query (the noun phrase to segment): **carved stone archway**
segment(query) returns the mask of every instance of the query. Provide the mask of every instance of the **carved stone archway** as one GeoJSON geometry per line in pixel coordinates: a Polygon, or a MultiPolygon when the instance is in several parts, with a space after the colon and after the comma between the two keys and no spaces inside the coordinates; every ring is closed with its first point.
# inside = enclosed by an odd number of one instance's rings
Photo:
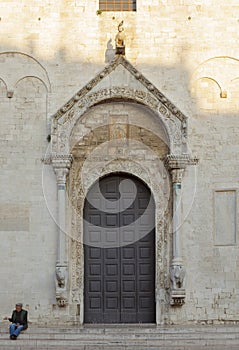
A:
{"type": "MultiPolygon", "coordinates": [[[[169,276],[165,274],[165,271],[169,270],[170,262],[168,258],[168,245],[170,242],[166,239],[168,222],[162,214],[161,208],[162,203],[165,199],[162,190],[162,182],[165,180],[157,181],[154,171],[145,172],[145,168],[132,161],[118,160],[119,161],[114,161],[103,168],[99,167],[94,174],[88,178],[87,189],[88,189],[100,178],[110,174],[119,173],[127,173],[137,177],[147,184],[154,196],[156,208],[156,254],[156,320],[158,324],[163,322],[163,319],[167,305],[167,293],[165,286],[169,286],[169,276]]],[[[78,198],[77,203],[77,211],[72,219],[72,224],[71,231],[73,238],[71,245],[71,255],[72,259],[71,263],[72,273],[72,292],[73,302],[80,305],[80,322],[83,323],[83,316],[84,312],[83,308],[84,302],[82,290],[84,290],[84,280],[83,269],[84,265],[83,246],[83,214],[85,195],[79,196],[79,193],[73,193],[73,197],[78,198]]],[[[77,184],[74,189],[77,189],[77,184]]]]}
{"type": "MultiPolygon", "coordinates": [[[[183,305],[185,298],[184,280],[185,270],[183,264],[180,245],[181,237],[181,211],[180,204],[182,175],[186,166],[197,163],[197,159],[191,157],[187,152],[187,118],[154,86],[123,57],[118,55],[115,60],[82,89],[54,115],[52,127],[52,153],[50,158],[58,179],[58,210],[59,220],[62,224],[59,230],[59,251],[57,263],[57,276],[63,275],[64,283],[64,289],[58,279],[56,290],[56,296],[60,307],[68,304],[72,311],[72,316],[78,314],[78,320],[83,323],[83,275],[82,220],[82,211],[86,190],[100,177],[110,173],[122,171],[136,176],[148,184],[156,200],[156,206],[157,274],[156,281],[157,323],[163,323],[166,310],[170,303],[167,299],[171,275],[171,305],[183,305]],[[89,124],[80,122],[87,115],[87,111],[110,101],[121,101],[139,104],[145,106],[154,115],[154,119],[164,131],[168,144],[167,154],[164,155],[163,171],[167,178],[168,170],[171,175],[170,188],[172,193],[173,211],[173,233],[171,241],[169,237],[169,228],[164,216],[160,216],[159,203],[164,203],[165,199],[162,194],[163,181],[154,169],[149,167],[147,171],[140,164],[130,157],[120,155],[111,162],[107,162],[104,167],[96,162],[93,173],[91,168],[87,169],[89,176],[82,189],[79,179],[80,173],[72,154],[73,144],[78,140],[79,147],[87,145],[88,134],[90,129],[89,124]],[[74,209],[69,212],[65,209],[65,203],[66,183],[70,192],[70,200],[73,204],[74,209]],[[63,232],[68,229],[72,238],[71,243],[67,250],[63,232]],[[127,87],[122,87],[123,82],[121,82],[122,70],[129,83],[127,87]],[[172,251],[172,260],[169,262],[170,250],[172,251]],[[71,285],[68,282],[68,276],[70,272],[71,285]],[[76,191],[77,180],[79,185],[76,191]],[[71,268],[69,269],[69,258],[71,268]]],[[[121,121],[121,125],[129,125],[129,120],[121,121]]],[[[100,122],[100,118],[94,121],[95,128],[100,122]]],[[[127,133],[121,138],[127,143],[127,133]]],[[[113,120],[112,125],[118,122],[113,120]]],[[[124,115],[119,116],[124,119],[124,115]]]]}

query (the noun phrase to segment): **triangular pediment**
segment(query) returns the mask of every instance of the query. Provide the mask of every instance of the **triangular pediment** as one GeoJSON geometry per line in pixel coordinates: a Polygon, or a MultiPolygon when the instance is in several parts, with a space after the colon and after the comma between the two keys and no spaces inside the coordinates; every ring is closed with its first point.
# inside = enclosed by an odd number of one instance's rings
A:
{"type": "MultiPolygon", "coordinates": [[[[56,119],[60,118],[71,109],[74,105],[79,104],[79,100],[86,98],[87,95],[108,89],[112,90],[111,96],[105,96],[105,99],[117,97],[121,97],[125,98],[128,96],[123,96],[123,89],[133,91],[139,95],[142,93],[142,104],[145,95],[150,96],[164,106],[178,119],[182,122],[187,120],[185,115],[161,92],[140,72],[122,55],[117,55],[113,61],[108,65],[81,89],[66,103],[52,116],[56,119]]],[[[128,99],[132,98],[130,95],[128,99]]]]}
{"type": "Polygon", "coordinates": [[[69,148],[68,141],[75,124],[91,107],[107,102],[114,101],[131,102],[144,105],[152,111],[166,131],[167,137],[170,142],[170,152],[173,154],[182,154],[187,153],[187,117],[154,85],[125,58],[121,55],[116,55],[109,65],[108,65],[81,89],[61,108],[54,114],[52,122],[52,151],[56,153],[60,152],[65,153],[69,152],[69,148]]]}

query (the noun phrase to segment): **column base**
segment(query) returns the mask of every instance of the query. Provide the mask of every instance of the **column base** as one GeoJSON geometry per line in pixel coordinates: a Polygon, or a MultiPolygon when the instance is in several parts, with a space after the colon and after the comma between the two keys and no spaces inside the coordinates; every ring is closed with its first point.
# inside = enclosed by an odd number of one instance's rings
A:
{"type": "Polygon", "coordinates": [[[66,293],[67,295],[66,291],[58,292],[60,291],[56,292],[56,297],[57,303],[59,307],[63,307],[67,306],[68,302],[67,296],[66,293]]]}
{"type": "Polygon", "coordinates": [[[185,289],[184,289],[178,288],[180,289],[175,289],[171,290],[171,294],[170,303],[171,306],[180,306],[184,305],[186,296],[186,292],[185,289]]]}

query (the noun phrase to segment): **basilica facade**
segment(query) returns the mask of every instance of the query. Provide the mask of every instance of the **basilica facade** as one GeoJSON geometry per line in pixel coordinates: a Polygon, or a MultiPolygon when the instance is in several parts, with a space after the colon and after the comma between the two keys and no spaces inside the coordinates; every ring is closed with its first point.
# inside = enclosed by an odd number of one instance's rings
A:
{"type": "Polygon", "coordinates": [[[70,0],[16,1],[1,1],[0,75],[1,175],[0,218],[1,258],[0,268],[2,311],[6,314],[16,302],[22,302],[32,322],[40,324],[62,324],[67,325],[123,323],[182,324],[206,323],[213,324],[238,322],[239,293],[238,200],[239,170],[239,121],[238,116],[239,98],[239,62],[238,41],[239,5],[234,1],[194,1],[140,0],[102,1],[70,0]]]}

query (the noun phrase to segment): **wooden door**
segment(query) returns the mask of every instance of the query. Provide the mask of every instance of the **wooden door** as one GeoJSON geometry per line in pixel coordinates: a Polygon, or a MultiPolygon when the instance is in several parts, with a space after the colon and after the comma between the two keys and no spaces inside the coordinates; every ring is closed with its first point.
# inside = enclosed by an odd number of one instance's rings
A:
{"type": "Polygon", "coordinates": [[[104,177],[90,189],[85,202],[84,215],[84,323],[155,323],[155,241],[154,216],[155,211],[154,202],[150,200],[151,194],[147,186],[136,178],[120,174],[104,177]],[[117,230],[120,226],[121,230],[117,230]]]}

